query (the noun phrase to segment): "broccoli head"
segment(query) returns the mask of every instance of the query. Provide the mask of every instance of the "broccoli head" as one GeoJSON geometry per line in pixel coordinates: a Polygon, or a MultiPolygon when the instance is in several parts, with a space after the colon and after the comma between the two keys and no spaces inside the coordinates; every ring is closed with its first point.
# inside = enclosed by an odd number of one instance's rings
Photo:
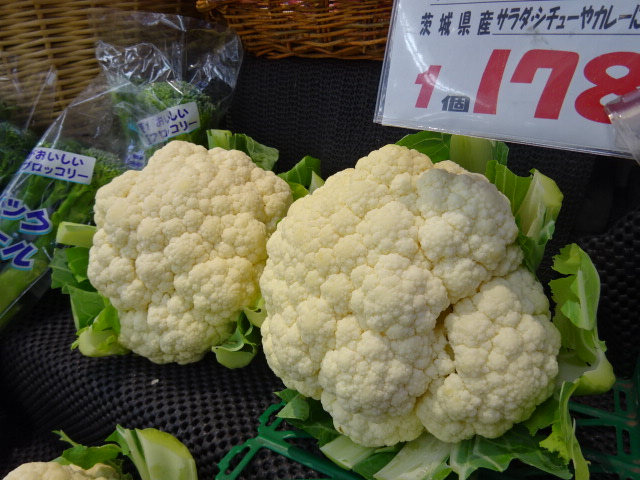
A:
{"type": "Polygon", "coordinates": [[[29,130],[20,128],[11,122],[1,121],[0,124],[0,193],[2,192],[20,166],[38,141],[37,135],[29,130]]]}
{"type": "Polygon", "coordinates": [[[3,99],[0,99],[0,121],[7,121],[11,119],[14,109],[15,111],[15,106],[10,104],[10,103],[3,99]]]}
{"type": "Polygon", "coordinates": [[[206,130],[216,126],[218,109],[210,97],[196,86],[184,81],[151,82],[143,87],[137,100],[145,111],[154,112],[160,112],[172,107],[188,103],[195,102],[198,108],[200,123],[200,128],[191,132],[179,135],[171,139],[183,140],[202,145],[206,145],[206,130]]]}
{"type": "Polygon", "coordinates": [[[155,151],[164,146],[169,139],[149,146],[143,145],[140,136],[139,125],[140,121],[165,111],[170,108],[193,102],[197,105],[200,124],[200,128],[170,138],[207,146],[206,131],[217,126],[219,122],[223,111],[204,90],[185,81],[173,80],[175,81],[162,81],[133,86],[129,88],[120,90],[114,94],[114,110],[120,119],[124,134],[128,145],[129,155],[134,155],[138,160],[142,159],[145,163],[155,151]]]}

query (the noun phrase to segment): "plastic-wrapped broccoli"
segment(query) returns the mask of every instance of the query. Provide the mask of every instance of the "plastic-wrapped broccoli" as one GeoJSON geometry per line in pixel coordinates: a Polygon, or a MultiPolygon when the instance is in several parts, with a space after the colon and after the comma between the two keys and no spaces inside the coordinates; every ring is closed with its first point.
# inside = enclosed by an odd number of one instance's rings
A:
{"type": "Polygon", "coordinates": [[[4,189],[38,140],[38,136],[30,130],[21,128],[9,121],[0,121],[0,192],[4,189]]]}
{"type": "Polygon", "coordinates": [[[43,152],[62,152],[71,158],[76,154],[84,158],[94,158],[95,162],[90,183],[73,182],[20,171],[15,175],[0,199],[0,260],[0,286],[0,329],[16,314],[25,303],[22,298],[48,272],[53,252],[58,225],[63,221],[86,223],[91,221],[96,191],[123,171],[119,158],[114,154],[94,148],[86,148],[74,141],[58,142],[55,149],[51,149],[44,144],[32,151],[31,158],[43,152]]]}
{"type": "Polygon", "coordinates": [[[206,131],[218,121],[221,115],[220,110],[213,102],[212,97],[198,87],[184,81],[168,81],[166,82],[157,82],[146,85],[142,90],[138,98],[141,104],[146,107],[154,107],[159,111],[164,111],[174,106],[194,103],[197,107],[199,115],[200,128],[190,132],[177,135],[173,138],[199,144],[206,145],[206,131]]]}
{"type": "Polygon", "coordinates": [[[39,135],[36,131],[36,117],[47,114],[51,107],[51,102],[48,101],[55,86],[55,73],[53,69],[33,74],[33,78],[22,79],[18,67],[0,53],[0,195],[29,153],[39,140],[39,135]]]}
{"type": "Polygon", "coordinates": [[[242,44],[237,34],[225,25],[214,25],[200,19],[146,12],[110,12],[96,22],[102,27],[98,32],[99,39],[96,43],[96,58],[110,85],[117,88],[114,92],[114,108],[124,129],[128,147],[126,163],[130,168],[141,169],[153,153],[174,139],[187,141],[203,146],[207,145],[206,131],[218,127],[232,97],[243,56],[242,44]],[[130,38],[120,33],[132,31],[136,34],[130,38]]]}
{"type": "Polygon", "coordinates": [[[128,138],[129,150],[128,164],[133,167],[143,166],[152,153],[162,147],[170,140],[182,140],[201,145],[207,145],[206,131],[217,125],[223,113],[223,109],[219,107],[208,93],[197,86],[181,80],[153,82],[120,90],[116,93],[115,108],[128,138]]]}

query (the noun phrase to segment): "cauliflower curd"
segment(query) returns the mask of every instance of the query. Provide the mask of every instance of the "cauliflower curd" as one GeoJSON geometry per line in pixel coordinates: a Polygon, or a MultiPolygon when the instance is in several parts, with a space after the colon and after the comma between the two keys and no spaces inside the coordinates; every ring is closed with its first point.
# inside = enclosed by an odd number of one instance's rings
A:
{"type": "Polygon", "coordinates": [[[7,474],[3,480],[121,480],[121,476],[111,467],[103,464],[97,464],[92,468],[85,470],[75,465],[65,465],[53,461],[49,462],[33,462],[22,464],[7,474]]]}
{"type": "Polygon", "coordinates": [[[125,172],[97,192],[94,218],[97,228],[90,254],[88,276],[96,290],[109,299],[118,312],[121,328],[118,340],[123,346],[157,363],[189,363],[197,361],[213,346],[218,345],[228,338],[242,309],[250,306],[260,298],[258,281],[266,261],[266,242],[293,200],[286,182],[275,175],[256,166],[247,155],[239,151],[216,148],[209,150],[188,142],[172,141],[153,155],[143,170],[125,172]]]}
{"type": "Polygon", "coordinates": [[[470,173],[450,161],[433,164],[427,156],[402,146],[388,145],[359,160],[356,166],[329,177],[324,186],[295,202],[267,243],[268,258],[260,283],[268,315],[262,326],[264,352],[270,366],[287,387],[320,401],[333,418],[336,429],[364,446],[381,446],[414,439],[426,430],[443,441],[454,442],[479,434],[493,439],[530,416],[536,406],[551,395],[558,369],[556,359],[560,346],[560,335],[550,321],[549,303],[540,284],[522,265],[522,252],[516,241],[518,230],[507,199],[482,175],[470,173]]]}

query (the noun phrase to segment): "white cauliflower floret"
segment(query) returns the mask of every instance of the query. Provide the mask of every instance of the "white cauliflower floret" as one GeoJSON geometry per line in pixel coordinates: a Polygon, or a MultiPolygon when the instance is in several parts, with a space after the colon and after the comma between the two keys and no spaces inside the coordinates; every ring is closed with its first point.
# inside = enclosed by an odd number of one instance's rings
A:
{"type": "Polygon", "coordinates": [[[103,464],[97,464],[86,471],[75,465],[63,465],[56,462],[29,462],[19,466],[7,474],[3,480],[120,480],[120,476],[113,468],[103,464]]]}
{"type": "Polygon", "coordinates": [[[421,244],[425,245],[424,254],[434,264],[433,273],[444,282],[452,303],[473,293],[479,283],[494,276],[506,273],[521,261],[522,253],[519,246],[513,242],[518,232],[508,201],[484,176],[460,172],[463,168],[452,162],[442,162],[420,176],[417,185],[418,193],[417,204],[424,222],[420,225],[419,236],[421,244]]]}
{"type": "Polygon", "coordinates": [[[92,285],[118,309],[121,328],[118,340],[123,346],[157,363],[177,362],[183,364],[197,361],[213,346],[220,344],[230,335],[240,311],[257,301],[260,295],[258,281],[266,261],[266,241],[274,230],[278,220],[284,216],[292,200],[288,184],[273,173],[259,168],[243,152],[218,148],[210,150],[184,141],[173,141],[155,153],[143,170],[126,172],[97,192],[94,217],[97,229],[90,252],[88,275],[92,285]]]}
{"type": "Polygon", "coordinates": [[[558,372],[556,356],[560,347],[560,334],[550,321],[548,300],[540,284],[529,271],[522,267],[504,277],[497,277],[481,285],[478,293],[455,304],[452,311],[444,320],[446,338],[452,351],[453,372],[432,382],[428,394],[422,396],[418,402],[416,412],[428,431],[435,432],[442,441],[455,442],[476,434],[491,438],[500,436],[515,423],[529,417],[537,405],[547,399],[554,390],[554,379],[558,372]]]}
{"type": "Polygon", "coordinates": [[[268,259],[260,283],[268,315],[262,326],[264,352],[270,366],[286,386],[318,400],[333,417],[335,428],[365,446],[389,445],[417,438],[425,429],[448,442],[478,434],[491,436],[530,416],[533,407],[552,394],[560,336],[549,320],[548,302],[535,278],[520,268],[523,256],[517,241],[518,231],[508,199],[482,175],[470,173],[448,160],[434,165],[428,157],[405,147],[390,144],[361,159],[356,166],[329,177],[324,186],[295,202],[267,244],[268,259]]]}

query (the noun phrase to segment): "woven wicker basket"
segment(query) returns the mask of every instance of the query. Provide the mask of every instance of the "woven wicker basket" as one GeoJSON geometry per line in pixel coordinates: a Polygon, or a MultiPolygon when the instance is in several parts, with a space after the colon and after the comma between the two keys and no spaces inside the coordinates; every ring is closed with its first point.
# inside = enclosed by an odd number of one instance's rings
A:
{"type": "Polygon", "coordinates": [[[232,0],[197,0],[196,6],[199,11],[204,13],[212,20],[224,20],[237,31],[242,39],[246,50],[260,56],[266,56],[270,58],[281,58],[290,56],[309,57],[329,57],[349,59],[370,59],[381,60],[384,55],[392,8],[393,0],[318,0],[314,1],[232,0]]]}
{"type": "Polygon", "coordinates": [[[0,0],[0,57],[5,61],[10,60],[23,86],[30,86],[29,78],[54,66],[58,76],[53,100],[43,99],[45,104],[50,104],[52,108],[40,110],[35,117],[36,125],[47,125],[80,93],[100,70],[95,59],[94,43],[97,38],[90,17],[98,9],[107,8],[181,14],[203,18],[196,9],[192,0],[130,0],[126,1],[110,0],[73,0],[65,2],[54,0],[0,0]]]}

